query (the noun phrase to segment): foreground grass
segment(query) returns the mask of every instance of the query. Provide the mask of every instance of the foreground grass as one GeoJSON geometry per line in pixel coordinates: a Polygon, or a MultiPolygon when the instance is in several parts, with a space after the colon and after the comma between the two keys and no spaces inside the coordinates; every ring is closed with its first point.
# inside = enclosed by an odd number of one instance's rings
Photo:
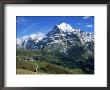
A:
{"type": "Polygon", "coordinates": [[[18,68],[16,70],[16,74],[45,74],[47,73],[38,72],[40,71],[35,72],[31,71],[18,68]]]}
{"type": "Polygon", "coordinates": [[[37,69],[41,72],[44,72],[50,74],[84,74],[84,72],[80,69],[75,68],[77,69],[75,69],[65,68],[61,66],[53,64],[47,63],[48,62],[34,61],[36,62],[32,62],[39,66],[39,69],[37,69]]]}
{"type": "Polygon", "coordinates": [[[65,68],[61,66],[55,64],[51,64],[47,62],[39,61],[31,61],[17,60],[16,65],[17,65],[16,69],[17,67],[16,74],[84,74],[84,72],[80,69],[75,68],[77,69],[75,69],[65,68]],[[36,69],[37,66],[37,71],[36,69]]]}
{"type": "Polygon", "coordinates": [[[16,74],[37,74],[37,72],[30,71],[28,70],[20,69],[16,69],[16,74]]]}

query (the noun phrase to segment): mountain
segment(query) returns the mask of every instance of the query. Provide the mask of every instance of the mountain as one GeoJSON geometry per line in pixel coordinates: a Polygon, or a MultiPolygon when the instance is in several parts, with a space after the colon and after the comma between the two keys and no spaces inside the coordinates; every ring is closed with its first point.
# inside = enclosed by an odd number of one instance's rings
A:
{"type": "Polygon", "coordinates": [[[17,45],[16,44],[17,48],[31,49],[36,49],[37,47],[38,42],[44,37],[43,33],[36,33],[38,34],[33,34],[25,36],[19,39],[17,39],[16,43],[17,45]]]}
{"type": "Polygon", "coordinates": [[[80,29],[77,30],[72,28],[72,26],[66,23],[62,23],[59,25],[55,25],[53,29],[49,32],[47,34],[45,38],[44,38],[39,42],[42,47],[46,47],[47,45],[47,47],[53,49],[51,48],[55,49],[62,50],[60,51],[66,52],[67,49],[73,46],[78,45],[87,45],[85,46],[92,49],[94,48],[93,44],[90,43],[94,43],[94,37],[93,33],[89,32],[80,31],[80,29]]]}
{"type": "MultiPolygon", "coordinates": [[[[82,70],[86,73],[94,73],[94,35],[92,32],[88,32],[82,31],[79,29],[75,29],[70,25],[64,22],[58,25],[56,25],[45,35],[47,36],[41,35],[41,37],[38,37],[38,35],[32,34],[28,36],[26,36],[20,39],[17,39],[17,48],[21,48],[19,49],[17,49],[17,55],[23,59],[24,61],[25,59],[23,58],[28,57],[33,58],[34,60],[42,62],[40,61],[42,61],[47,63],[61,66],[73,69],[77,68],[82,70]]],[[[45,70],[44,67],[43,70],[45,70]]]]}
{"type": "Polygon", "coordinates": [[[94,47],[94,34],[92,32],[88,32],[82,31],[79,29],[75,29],[70,25],[64,22],[58,25],[55,25],[52,30],[47,33],[46,36],[39,40],[38,38],[34,36],[34,38],[31,37],[33,36],[29,36],[22,39],[17,40],[17,48],[22,48],[30,50],[34,50],[40,48],[47,47],[53,49],[58,49],[59,51],[66,52],[66,50],[70,47],[77,45],[84,45],[89,49],[93,49],[94,47]]]}

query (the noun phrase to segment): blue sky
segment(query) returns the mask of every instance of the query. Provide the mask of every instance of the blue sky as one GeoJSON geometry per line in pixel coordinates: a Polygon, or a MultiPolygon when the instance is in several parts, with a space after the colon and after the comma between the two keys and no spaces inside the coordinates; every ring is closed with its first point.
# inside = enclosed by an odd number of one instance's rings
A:
{"type": "Polygon", "coordinates": [[[77,29],[81,29],[82,31],[93,32],[94,32],[94,16],[16,16],[16,32],[17,32],[16,34],[17,38],[20,38],[24,36],[36,33],[42,33],[46,34],[49,31],[55,26],[53,25],[59,24],[63,22],[65,22],[69,24],[74,28],[77,29]]]}

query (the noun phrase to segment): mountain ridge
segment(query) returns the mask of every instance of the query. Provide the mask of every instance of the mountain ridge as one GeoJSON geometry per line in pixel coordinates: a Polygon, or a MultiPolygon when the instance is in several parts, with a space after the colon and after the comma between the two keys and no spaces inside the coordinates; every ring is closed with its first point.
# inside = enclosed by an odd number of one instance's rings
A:
{"type": "Polygon", "coordinates": [[[82,31],[79,29],[75,29],[69,24],[65,22],[60,23],[62,24],[56,25],[54,26],[51,31],[49,31],[46,35],[46,36],[39,40],[34,34],[31,35],[26,37],[23,39],[21,39],[17,40],[17,48],[22,48],[32,50],[48,46],[51,47],[53,45],[54,47],[54,44],[62,44],[62,47],[66,49],[67,49],[67,47],[73,46],[77,44],[81,44],[84,45],[88,43],[94,42],[94,34],[92,32],[88,32],[82,31]]]}

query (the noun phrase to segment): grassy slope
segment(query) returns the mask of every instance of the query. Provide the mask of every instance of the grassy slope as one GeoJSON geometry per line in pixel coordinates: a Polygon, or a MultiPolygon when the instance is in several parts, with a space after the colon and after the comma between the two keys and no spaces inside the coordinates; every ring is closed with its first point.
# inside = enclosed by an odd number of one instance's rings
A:
{"type": "Polygon", "coordinates": [[[28,70],[20,69],[16,69],[16,74],[37,74],[37,72],[30,71],[28,70]]]}
{"type": "Polygon", "coordinates": [[[65,68],[61,66],[56,65],[47,63],[46,62],[36,61],[31,62],[29,61],[23,61],[21,60],[16,62],[18,63],[17,66],[17,72],[15,73],[20,74],[84,74],[84,72],[82,70],[78,69],[73,69],[65,68]],[[36,66],[38,66],[38,69],[35,73],[33,69],[35,68],[32,68],[36,66]],[[25,65],[25,69],[23,68],[25,65]]]}
{"type": "Polygon", "coordinates": [[[41,71],[41,72],[49,73],[49,74],[84,74],[84,72],[81,69],[69,69],[69,68],[65,68],[61,66],[55,65],[55,64],[50,64],[46,62],[36,61],[35,62],[32,62],[39,66],[39,71],[41,71]],[[43,70],[42,70],[43,69],[43,70]],[[44,71],[43,71],[44,70],[44,71]]]}
{"type": "Polygon", "coordinates": [[[35,72],[27,70],[17,68],[16,70],[16,74],[45,74],[47,73],[38,72],[40,71],[36,72],[35,72]]]}

